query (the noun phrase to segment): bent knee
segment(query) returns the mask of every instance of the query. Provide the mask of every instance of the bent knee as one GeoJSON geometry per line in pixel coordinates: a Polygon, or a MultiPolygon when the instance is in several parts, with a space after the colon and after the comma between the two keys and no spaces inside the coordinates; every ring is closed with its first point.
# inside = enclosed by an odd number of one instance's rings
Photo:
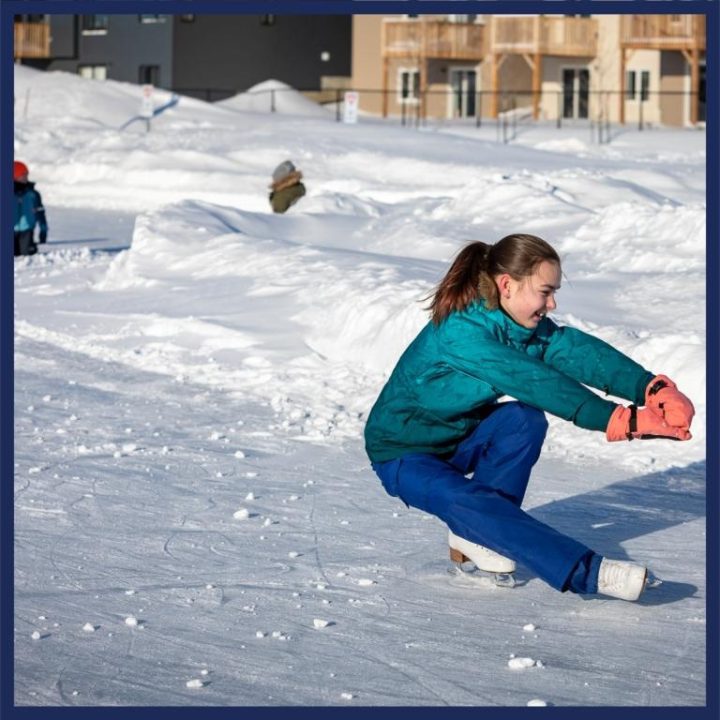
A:
{"type": "Polygon", "coordinates": [[[542,410],[520,402],[507,402],[505,411],[515,427],[521,427],[538,436],[544,438],[548,428],[548,421],[545,414],[542,410]]]}

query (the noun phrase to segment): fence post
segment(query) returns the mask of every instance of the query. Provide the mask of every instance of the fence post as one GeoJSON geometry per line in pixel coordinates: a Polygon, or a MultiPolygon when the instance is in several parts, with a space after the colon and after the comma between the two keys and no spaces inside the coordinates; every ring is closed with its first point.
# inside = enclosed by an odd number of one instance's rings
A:
{"type": "Polygon", "coordinates": [[[556,125],[557,129],[560,129],[562,124],[561,119],[562,113],[562,109],[561,100],[562,96],[560,92],[556,92],[557,102],[557,116],[556,125]]]}
{"type": "Polygon", "coordinates": [[[476,127],[480,128],[482,124],[481,114],[482,116],[482,91],[477,91],[476,108],[476,127]]]}
{"type": "Polygon", "coordinates": [[[275,91],[274,89],[270,91],[271,93],[271,112],[274,113],[276,112],[275,101],[275,91]]]}
{"type": "Polygon", "coordinates": [[[642,89],[638,93],[638,99],[639,97],[638,104],[638,130],[641,131],[643,130],[643,108],[642,89]]]}
{"type": "Polygon", "coordinates": [[[336,90],[336,122],[340,122],[341,120],[340,106],[341,98],[341,92],[338,87],[336,90]]]}

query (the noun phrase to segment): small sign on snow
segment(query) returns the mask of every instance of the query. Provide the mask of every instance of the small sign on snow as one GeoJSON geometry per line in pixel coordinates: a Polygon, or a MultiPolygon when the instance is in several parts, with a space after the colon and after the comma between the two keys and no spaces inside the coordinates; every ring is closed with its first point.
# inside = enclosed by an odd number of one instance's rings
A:
{"type": "Polygon", "coordinates": [[[153,117],[154,107],[153,96],[154,90],[154,86],[150,84],[146,84],[142,86],[141,105],[139,115],[144,118],[149,119],[153,117]]]}
{"type": "Polygon", "coordinates": [[[346,123],[352,124],[357,122],[359,99],[359,93],[356,91],[347,91],[344,93],[343,110],[343,122],[346,123]]]}

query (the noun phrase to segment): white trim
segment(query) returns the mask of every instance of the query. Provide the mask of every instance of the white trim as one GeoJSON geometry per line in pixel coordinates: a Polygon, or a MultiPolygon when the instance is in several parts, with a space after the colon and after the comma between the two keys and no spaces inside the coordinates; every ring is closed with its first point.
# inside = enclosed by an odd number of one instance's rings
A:
{"type": "Polygon", "coordinates": [[[409,89],[410,95],[406,98],[402,98],[402,77],[403,73],[408,73],[412,77],[413,73],[417,74],[419,82],[420,71],[418,67],[403,66],[405,67],[398,67],[397,72],[396,95],[396,100],[399,105],[418,105],[420,101],[420,96],[415,97],[411,94],[413,93],[414,81],[409,89]]]}

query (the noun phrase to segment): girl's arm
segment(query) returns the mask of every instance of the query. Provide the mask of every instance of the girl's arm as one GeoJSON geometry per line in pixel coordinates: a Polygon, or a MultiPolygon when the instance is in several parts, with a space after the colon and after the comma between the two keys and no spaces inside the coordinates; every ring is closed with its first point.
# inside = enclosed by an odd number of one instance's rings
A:
{"type": "Polygon", "coordinates": [[[600,397],[572,377],[541,359],[506,345],[481,326],[466,323],[462,333],[453,333],[451,337],[445,337],[440,351],[443,362],[458,372],[491,386],[498,395],[508,395],[520,401],[570,421],[585,429],[605,431],[610,418],[617,405],[600,397]]]}
{"type": "Polygon", "coordinates": [[[604,341],[580,330],[566,326],[558,326],[547,318],[539,332],[539,337],[547,344],[542,358],[546,363],[566,375],[584,384],[641,406],[645,404],[645,392],[654,375],[633,360],[604,341]]]}

